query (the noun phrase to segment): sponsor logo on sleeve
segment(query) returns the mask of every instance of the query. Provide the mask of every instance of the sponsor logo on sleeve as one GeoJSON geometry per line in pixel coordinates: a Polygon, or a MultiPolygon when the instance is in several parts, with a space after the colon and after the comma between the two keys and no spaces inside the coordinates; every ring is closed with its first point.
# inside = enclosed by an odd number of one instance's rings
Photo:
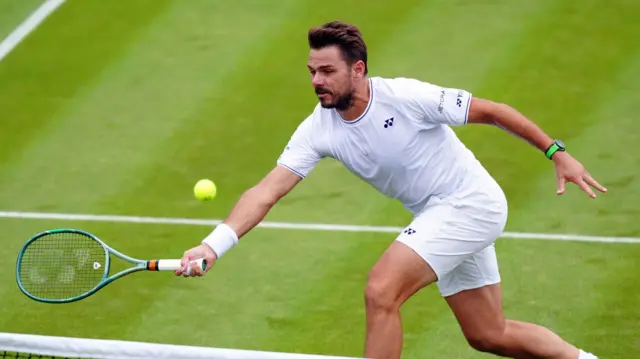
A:
{"type": "Polygon", "coordinates": [[[462,106],[462,100],[464,92],[461,90],[459,90],[458,93],[456,103],[457,106],[460,107],[462,106]]]}
{"type": "Polygon", "coordinates": [[[441,114],[444,108],[445,92],[445,91],[442,87],[440,93],[440,99],[438,108],[438,112],[441,114]]]}

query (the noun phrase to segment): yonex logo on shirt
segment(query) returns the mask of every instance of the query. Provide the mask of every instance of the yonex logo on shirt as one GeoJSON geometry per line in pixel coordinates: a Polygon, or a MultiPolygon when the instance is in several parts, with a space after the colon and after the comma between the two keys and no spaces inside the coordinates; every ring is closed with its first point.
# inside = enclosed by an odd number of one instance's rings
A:
{"type": "Polygon", "coordinates": [[[384,128],[387,128],[393,126],[394,118],[395,117],[392,117],[386,120],[385,121],[384,128]]]}
{"type": "MultiPolygon", "coordinates": [[[[317,104],[311,114],[301,123],[289,139],[290,150],[283,150],[277,163],[305,179],[321,159],[328,158],[335,160],[387,197],[400,201],[404,207],[414,214],[421,213],[434,193],[452,192],[460,188],[459,183],[471,173],[480,173],[479,177],[470,182],[485,181],[486,173],[464,146],[447,127],[465,125],[468,113],[464,110],[470,100],[470,93],[459,89],[442,87],[417,80],[404,78],[388,79],[377,77],[371,79],[369,111],[365,115],[374,121],[358,121],[358,127],[346,126],[335,109],[326,109],[317,104]],[[460,94],[460,105],[455,104],[460,94]]],[[[407,226],[398,231],[405,237],[418,235],[415,228],[403,233],[407,226]]]]}

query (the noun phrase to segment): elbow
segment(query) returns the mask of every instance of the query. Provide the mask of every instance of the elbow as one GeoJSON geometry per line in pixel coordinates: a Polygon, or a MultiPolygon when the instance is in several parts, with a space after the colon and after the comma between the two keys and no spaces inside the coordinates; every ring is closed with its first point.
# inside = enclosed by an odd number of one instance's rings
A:
{"type": "Polygon", "coordinates": [[[486,108],[484,112],[481,117],[481,122],[485,124],[494,125],[494,126],[503,127],[502,119],[505,118],[504,114],[511,111],[511,107],[507,104],[496,102],[491,102],[486,108]]]}
{"type": "Polygon", "coordinates": [[[494,101],[494,106],[495,108],[494,113],[497,115],[506,113],[514,110],[511,106],[505,103],[495,102],[494,101]]]}
{"type": "Polygon", "coordinates": [[[471,123],[493,125],[499,126],[501,115],[508,107],[506,104],[478,98],[479,99],[472,99],[472,102],[469,114],[469,118],[468,122],[471,123]]]}

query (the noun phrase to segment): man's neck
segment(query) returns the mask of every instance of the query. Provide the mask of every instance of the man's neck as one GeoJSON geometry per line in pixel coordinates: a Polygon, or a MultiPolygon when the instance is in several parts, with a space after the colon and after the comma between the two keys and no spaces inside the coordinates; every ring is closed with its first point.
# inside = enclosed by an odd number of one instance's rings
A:
{"type": "Polygon", "coordinates": [[[368,106],[370,99],[370,92],[371,92],[369,79],[365,77],[360,85],[356,89],[353,100],[353,104],[346,110],[342,111],[338,111],[341,117],[346,121],[352,121],[358,119],[366,110],[368,106]]]}

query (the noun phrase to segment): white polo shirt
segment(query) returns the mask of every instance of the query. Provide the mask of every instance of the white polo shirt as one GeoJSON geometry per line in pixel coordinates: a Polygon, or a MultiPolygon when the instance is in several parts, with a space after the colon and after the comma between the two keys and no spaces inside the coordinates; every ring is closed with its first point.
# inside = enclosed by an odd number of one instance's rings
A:
{"type": "Polygon", "coordinates": [[[450,127],[466,124],[472,94],[464,90],[441,87],[414,79],[373,77],[369,79],[371,87],[370,100],[367,109],[357,120],[344,121],[335,109],[324,109],[318,104],[312,113],[298,127],[276,163],[305,178],[322,158],[329,157],[340,161],[346,168],[389,198],[397,199],[414,214],[420,212],[432,196],[443,197],[459,191],[467,192],[493,179],[474,156],[458,138],[450,127]]]}

